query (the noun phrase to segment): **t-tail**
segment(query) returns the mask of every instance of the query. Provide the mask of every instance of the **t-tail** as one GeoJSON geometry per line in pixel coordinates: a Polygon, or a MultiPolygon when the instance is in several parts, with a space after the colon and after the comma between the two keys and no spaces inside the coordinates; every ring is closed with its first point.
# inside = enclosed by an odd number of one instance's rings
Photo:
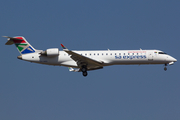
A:
{"type": "Polygon", "coordinates": [[[25,54],[32,53],[36,52],[36,49],[31,46],[24,37],[20,36],[14,37],[12,37],[2,36],[8,38],[8,40],[5,45],[10,45],[15,44],[15,45],[20,53],[21,54],[25,54]]]}

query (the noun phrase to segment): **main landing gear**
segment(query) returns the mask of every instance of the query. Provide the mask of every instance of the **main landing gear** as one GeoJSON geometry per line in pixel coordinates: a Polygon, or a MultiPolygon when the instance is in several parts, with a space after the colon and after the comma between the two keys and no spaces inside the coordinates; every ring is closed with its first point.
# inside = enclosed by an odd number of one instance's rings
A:
{"type": "Polygon", "coordinates": [[[81,69],[83,76],[86,77],[88,75],[87,70],[87,66],[85,65],[83,65],[81,69]]]}
{"type": "Polygon", "coordinates": [[[166,72],[167,68],[166,66],[168,65],[166,63],[164,69],[166,72]]]}

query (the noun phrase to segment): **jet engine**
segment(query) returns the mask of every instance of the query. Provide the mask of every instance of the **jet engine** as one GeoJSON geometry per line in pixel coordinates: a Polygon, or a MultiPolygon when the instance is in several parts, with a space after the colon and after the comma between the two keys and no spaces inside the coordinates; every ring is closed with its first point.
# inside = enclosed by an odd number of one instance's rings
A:
{"type": "Polygon", "coordinates": [[[54,57],[59,55],[59,49],[57,48],[49,48],[51,49],[47,49],[47,50],[40,53],[42,55],[43,55],[50,57],[54,57]]]}

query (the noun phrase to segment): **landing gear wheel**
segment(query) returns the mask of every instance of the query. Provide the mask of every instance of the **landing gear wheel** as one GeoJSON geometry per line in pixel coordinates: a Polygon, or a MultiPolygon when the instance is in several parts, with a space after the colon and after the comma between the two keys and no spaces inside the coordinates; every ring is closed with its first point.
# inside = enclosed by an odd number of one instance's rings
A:
{"type": "Polygon", "coordinates": [[[87,70],[87,68],[84,64],[81,69],[82,72],[86,72],[87,70]]]}
{"type": "Polygon", "coordinates": [[[87,71],[87,67],[88,66],[84,65],[81,67],[81,70],[83,74],[83,76],[87,76],[88,75],[87,71]]]}
{"type": "Polygon", "coordinates": [[[166,63],[164,69],[166,72],[167,68],[166,66],[168,65],[166,63]]]}
{"type": "Polygon", "coordinates": [[[164,67],[165,72],[167,69],[167,67],[164,67]]]}
{"type": "Polygon", "coordinates": [[[84,77],[85,77],[89,74],[87,72],[82,72],[84,77]]]}

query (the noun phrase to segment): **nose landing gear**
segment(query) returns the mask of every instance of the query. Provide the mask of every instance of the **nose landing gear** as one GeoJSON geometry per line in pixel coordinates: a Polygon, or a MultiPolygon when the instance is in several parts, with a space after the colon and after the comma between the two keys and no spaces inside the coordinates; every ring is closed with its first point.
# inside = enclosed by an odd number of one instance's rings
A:
{"type": "Polygon", "coordinates": [[[166,63],[164,69],[166,72],[167,68],[166,66],[168,65],[166,63]]]}

